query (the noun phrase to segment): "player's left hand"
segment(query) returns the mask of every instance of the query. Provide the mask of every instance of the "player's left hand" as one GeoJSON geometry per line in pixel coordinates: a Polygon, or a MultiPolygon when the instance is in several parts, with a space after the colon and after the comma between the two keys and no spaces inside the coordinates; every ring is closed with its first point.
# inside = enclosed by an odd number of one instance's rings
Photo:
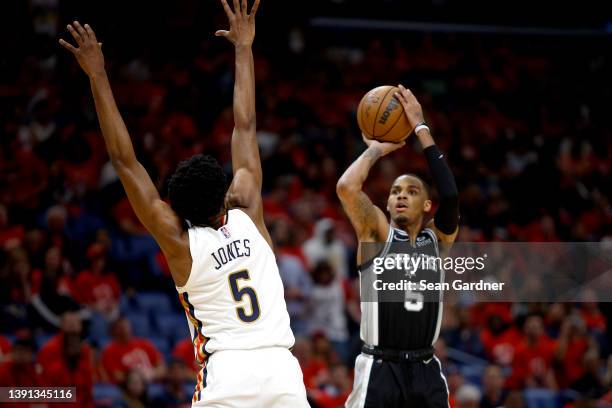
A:
{"type": "Polygon", "coordinates": [[[224,37],[233,43],[235,47],[242,46],[251,46],[253,42],[255,34],[255,17],[259,4],[260,0],[255,0],[249,15],[247,0],[233,0],[234,10],[233,12],[226,0],[220,0],[223,6],[230,23],[230,30],[220,30],[216,31],[215,35],[224,37]]]}
{"type": "Polygon", "coordinates": [[[87,23],[83,27],[77,20],[72,24],[68,24],[67,28],[77,43],[78,49],[63,39],[59,39],[59,43],[73,54],[81,67],[90,78],[93,76],[104,72],[104,57],[101,48],[102,44],[97,41],[95,34],[91,27],[87,23]]]}
{"type": "Polygon", "coordinates": [[[367,145],[368,149],[376,149],[380,153],[381,157],[386,155],[394,151],[399,149],[405,145],[405,141],[397,143],[389,142],[382,142],[372,139],[367,138],[363,132],[362,134],[362,138],[365,144],[367,145]]]}
{"type": "Polygon", "coordinates": [[[400,91],[393,94],[396,98],[402,105],[407,118],[413,129],[419,124],[424,122],[423,112],[420,104],[414,95],[410,90],[399,84],[398,87],[400,91]]]}

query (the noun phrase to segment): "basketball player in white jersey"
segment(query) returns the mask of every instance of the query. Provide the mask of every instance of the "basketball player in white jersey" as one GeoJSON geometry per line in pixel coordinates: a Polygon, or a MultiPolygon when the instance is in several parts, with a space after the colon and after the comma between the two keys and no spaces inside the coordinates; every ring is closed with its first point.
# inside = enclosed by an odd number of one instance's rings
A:
{"type": "Polygon", "coordinates": [[[138,162],[127,130],[116,105],[105,69],[101,48],[91,27],[75,22],[67,27],[77,43],[76,47],[61,39],[60,44],[73,53],[89,79],[102,132],[111,161],[120,178],[136,215],[156,240],[166,257],[182,303],[187,314],[197,360],[202,366],[191,406],[198,407],[268,408],[308,407],[301,371],[298,363],[289,350],[294,344],[284,297],[284,292],[272,248],[269,234],[264,224],[261,195],[262,173],[256,137],[254,64],[251,47],[255,32],[255,13],[260,2],[256,0],[249,15],[246,0],[233,0],[233,11],[225,0],[220,0],[230,21],[230,31],[217,31],[215,35],[224,37],[234,44],[236,58],[234,100],[235,126],[231,143],[233,180],[228,189],[222,167],[210,156],[198,155],[180,163],[169,184],[170,205],[163,201],[144,167],[138,162]]]}

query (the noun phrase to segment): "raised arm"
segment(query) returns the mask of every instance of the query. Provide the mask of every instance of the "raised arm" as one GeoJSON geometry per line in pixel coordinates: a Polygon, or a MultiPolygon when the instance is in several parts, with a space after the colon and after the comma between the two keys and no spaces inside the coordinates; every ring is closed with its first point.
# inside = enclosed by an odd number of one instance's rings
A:
{"type": "Polygon", "coordinates": [[[79,64],[89,78],[96,109],[107,151],[111,161],[124,187],[131,205],[139,219],[157,241],[168,260],[173,277],[179,286],[186,282],[191,265],[188,243],[180,221],[172,209],[161,198],[149,175],[136,157],[129,134],[115,102],[104,65],[104,57],[94,32],[89,25],[82,26],[76,20],[73,25],[68,25],[68,29],[76,41],[78,48],[73,46],[64,40],[60,40],[60,44],[75,56],[79,64]]]}
{"type": "Polygon", "coordinates": [[[364,140],[368,147],[356,161],[352,163],[338,181],[336,190],[339,198],[356,232],[358,240],[362,242],[385,240],[388,232],[389,224],[386,217],[380,208],[374,205],[367,195],[362,191],[363,185],[371,169],[378,159],[389,153],[402,147],[406,143],[382,143],[374,140],[370,140],[364,137],[364,140]]]}
{"type": "Polygon", "coordinates": [[[439,205],[433,220],[428,226],[434,229],[440,241],[450,243],[454,241],[458,232],[459,212],[459,199],[458,192],[454,177],[442,153],[436,145],[429,129],[425,124],[422,109],[416,98],[411,91],[399,84],[399,92],[394,95],[402,104],[408,120],[415,129],[416,135],[420,142],[427,160],[434,185],[438,192],[439,198],[439,205]]]}
{"type": "Polygon", "coordinates": [[[230,30],[218,30],[215,35],[225,37],[235,46],[235,77],[233,107],[235,125],[232,136],[231,147],[233,175],[233,179],[227,194],[227,205],[231,208],[241,208],[249,215],[267,241],[271,244],[271,240],[264,224],[262,198],[261,200],[262,171],[256,133],[255,80],[252,46],[255,34],[255,16],[260,0],[255,1],[249,14],[247,0],[233,0],[234,11],[231,9],[226,0],[220,0],[230,23],[230,30]]]}

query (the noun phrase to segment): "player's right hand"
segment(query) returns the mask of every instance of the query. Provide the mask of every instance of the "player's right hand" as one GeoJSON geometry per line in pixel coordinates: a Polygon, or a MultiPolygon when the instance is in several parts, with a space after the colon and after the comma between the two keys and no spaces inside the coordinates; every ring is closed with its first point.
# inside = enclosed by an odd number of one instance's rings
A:
{"type": "Polygon", "coordinates": [[[91,27],[87,23],[83,27],[77,20],[72,25],[68,24],[67,29],[72,35],[78,46],[78,48],[69,43],[63,39],[59,39],[59,43],[73,54],[81,67],[89,77],[99,74],[104,72],[104,57],[101,48],[102,44],[97,41],[95,34],[91,27]]]}
{"type": "Polygon", "coordinates": [[[222,4],[230,23],[230,30],[219,30],[215,32],[215,36],[221,36],[226,38],[233,43],[235,47],[242,46],[251,46],[253,42],[255,34],[255,17],[259,4],[260,0],[255,0],[249,15],[247,0],[233,0],[234,10],[233,12],[226,0],[221,0],[222,4]]]}
{"type": "Polygon", "coordinates": [[[372,139],[368,139],[362,132],[362,137],[365,143],[369,149],[378,149],[383,157],[384,156],[398,149],[399,149],[405,145],[405,140],[399,143],[387,142],[382,142],[372,139]]]}

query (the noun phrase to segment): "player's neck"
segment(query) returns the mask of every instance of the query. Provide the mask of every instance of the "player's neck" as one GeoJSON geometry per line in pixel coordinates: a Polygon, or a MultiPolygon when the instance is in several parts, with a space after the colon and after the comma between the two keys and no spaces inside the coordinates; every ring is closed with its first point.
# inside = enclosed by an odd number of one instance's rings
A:
{"type": "Polygon", "coordinates": [[[400,225],[393,222],[390,224],[395,228],[400,229],[408,234],[412,243],[416,242],[416,238],[420,232],[422,228],[421,229],[422,223],[420,219],[418,223],[412,223],[408,224],[408,223],[400,225]]]}
{"type": "Polygon", "coordinates": [[[217,229],[224,225],[225,225],[227,218],[227,212],[225,208],[224,208],[215,216],[211,218],[209,225],[211,226],[211,228],[217,229]]]}

